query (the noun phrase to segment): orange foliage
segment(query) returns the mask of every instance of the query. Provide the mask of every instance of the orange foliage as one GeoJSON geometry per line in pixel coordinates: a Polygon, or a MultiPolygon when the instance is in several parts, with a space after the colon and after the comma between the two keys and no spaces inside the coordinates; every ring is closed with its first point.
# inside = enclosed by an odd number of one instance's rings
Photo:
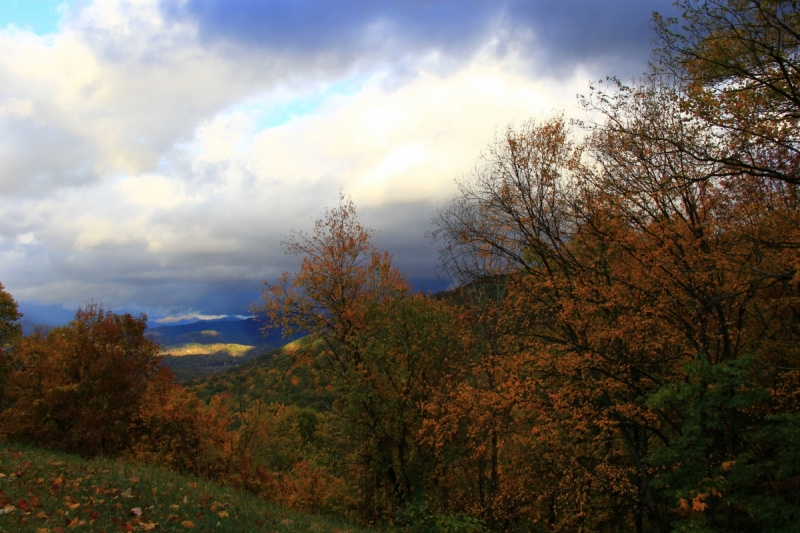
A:
{"type": "Polygon", "coordinates": [[[134,421],[139,438],[129,452],[131,456],[143,461],[163,464],[182,472],[188,472],[209,478],[227,479],[234,473],[241,459],[236,453],[237,433],[232,429],[233,417],[222,403],[220,397],[214,397],[208,406],[196,396],[174,382],[170,371],[165,367],[151,383],[144,398],[143,404],[134,421]]]}
{"type": "Polygon", "coordinates": [[[110,455],[117,454],[129,447],[137,436],[131,424],[141,407],[150,379],[156,374],[159,363],[158,347],[145,337],[146,316],[115,315],[93,304],[76,312],[75,319],[67,326],[52,329],[46,335],[39,333],[21,339],[16,345],[12,355],[12,369],[5,392],[5,409],[0,420],[0,432],[14,438],[58,447],[64,450],[87,455],[102,453],[110,455]]]}
{"type": "Polygon", "coordinates": [[[341,194],[339,208],[326,211],[325,216],[316,221],[313,234],[295,233],[281,242],[287,254],[301,257],[300,270],[295,274],[285,273],[275,286],[265,282],[261,305],[252,310],[266,319],[265,332],[274,327],[281,327],[286,335],[298,332],[310,333],[314,339],[322,339],[330,350],[330,356],[338,360],[342,356],[339,352],[349,336],[363,326],[365,316],[371,304],[408,291],[410,287],[401,274],[392,267],[390,254],[377,248],[369,241],[373,231],[365,228],[357,221],[355,205],[341,194]]]}
{"type": "MultiPolygon", "coordinates": [[[[696,407],[673,402],[668,384],[691,380],[686,366],[708,360],[707,378],[736,375],[748,381],[730,394],[748,395],[749,408],[708,406],[728,412],[724,426],[705,430],[714,450],[700,463],[721,470],[722,449],[734,455],[748,446],[740,435],[758,425],[778,404],[748,391],[768,386],[773,396],[796,379],[790,371],[800,360],[795,334],[797,305],[796,252],[781,243],[800,243],[794,187],[756,177],[717,178],[716,169],[659,146],[661,136],[703,135],[689,130],[663,90],[644,85],[597,105],[610,116],[609,126],[598,127],[581,150],[572,146],[562,119],[527,125],[521,133],[509,132],[472,176],[461,182],[461,194],[442,214],[439,224],[445,263],[461,280],[477,279],[467,337],[474,356],[432,406],[425,429],[442,450],[449,442],[474,462],[470,475],[449,482],[490,522],[536,520],[558,530],[572,530],[591,520],[592,528],[614,530],[623,519],[662,531],[673,509],[662,503],[664,451],[681,440],[696,407]],[[485,298],[494,286],[500,286],[499,297],[485,298]],[[757,370],[747,366],[754,355],[760,361],[757,370]]],[[[785,404],[786,414],[798,408],[785,404]]]]}

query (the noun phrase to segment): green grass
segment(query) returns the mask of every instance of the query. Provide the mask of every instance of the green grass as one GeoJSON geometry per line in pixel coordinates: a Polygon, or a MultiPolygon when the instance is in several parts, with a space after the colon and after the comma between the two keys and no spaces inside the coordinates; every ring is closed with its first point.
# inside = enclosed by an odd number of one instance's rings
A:
{"type": "Polygon", "coordinates": [[[24,446],[0,445],[0,531],[51,533],[78,531],[115,532],[119,531],[198,532],[308,532],[353,533],[365,531],[330,517],[303,514],[283,508],[247,493],[200,479],[188,477],[165,469],[134,464],[126,461],[100,458],[90,459],[24,446]]]}

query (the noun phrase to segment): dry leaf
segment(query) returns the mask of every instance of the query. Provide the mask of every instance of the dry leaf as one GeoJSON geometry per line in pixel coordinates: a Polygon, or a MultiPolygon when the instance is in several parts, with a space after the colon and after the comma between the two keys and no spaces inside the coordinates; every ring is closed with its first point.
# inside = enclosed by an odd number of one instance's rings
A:
{"type": "Polygon", "coordinates": [[[692,502],[692,511],[697,512],[701,512],[705,511],[708,507],[708,505],[702,501],[706,498],[706,494],[699,494],[692,502]]]}
{"type": "Polygon", "coordinates": [[[226,511],[220,511],[218,514],[219,517],[221,518],[225,518],[229,517],[229,513],[226,511]]]}
{"type": "Polygon", "coordinates": [[[194,527],[194,523],[190,521],[186,520],[181,523],[185,528],[189,529],[194,527]]]}
{"type": "Polygon", "coordinates": [[[139,507],[134,507],[136,508],[132,508],[130,511],[134,516],[138,517],[142,516],[142,509],[139,507]]]}

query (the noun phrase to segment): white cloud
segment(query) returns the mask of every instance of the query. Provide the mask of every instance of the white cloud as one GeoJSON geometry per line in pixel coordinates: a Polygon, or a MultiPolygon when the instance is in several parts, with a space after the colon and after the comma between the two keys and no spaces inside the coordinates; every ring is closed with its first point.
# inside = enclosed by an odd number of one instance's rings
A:
{"type": "Polygon", "coordinates": [[[178,322],[193,320],[212,320],[225,318],[229,315],[206,315],[201,313],[191,312],[178,316],[169,316],[156,319],[154,322],[161,324],[170,324],[178,322]]]}
{"type": "Polygon", "coordinates": [[[15,98],[11,97],[0,103],[0,117],[5,118],[26,118],[33,115],[33,102],[28,99],[15,98]]]}
{"type": "MultiPolygon", "coordinates": [[[[0,230],[0,261],[6,286],[17,298],[76,306],[87,300],[152,310],[175,317],[241,313],[263,279],[272,279],[295,263],[283,256],[277,241],[292,229],[308,229],[324,207],[334,205],[340,188],[369,214],[393,204],[385,216],[373,216],[392,243],[413,256],[424,242],[424,216],[453,193],[453,179],[470,169],[495,132],[555,108],[569,110],[588,75],[578,72],[568,81],[534,77],[509,55],[502,63],[487,53],[442,71],[430,67],[438,61],[436,54],[423,55],[420,65],[403,64],[400,78],[392,65],[382,64],[376,70],[348,71],[275,53],[201,42],[191,22],[164,19],[155,0],[96,2],[63,23],[59,34],[43,37],[17,30],[0,30],[0,215],[7,223],[0,230]]],[[[396,258],[416,275],[432,277],[430,259],[396,258]]]]}

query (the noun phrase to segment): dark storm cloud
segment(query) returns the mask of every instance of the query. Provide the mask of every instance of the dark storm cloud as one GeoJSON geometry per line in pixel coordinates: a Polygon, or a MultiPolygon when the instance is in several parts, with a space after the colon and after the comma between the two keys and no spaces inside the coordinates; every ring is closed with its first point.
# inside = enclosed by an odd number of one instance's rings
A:
{"type": "Polygon", "coordinates": [[[559,71],[567,71],[577,64],[588,64],[598,62],[615,69],[607,74],[624,78],[642,73],[649,60],[655,36],[652,26],[653,11],[666,16],[677,16],[677,10],[669,0],[617,0],[611,1],[583,0],[543,1],[519,1],[508,4],[508,19],[519,29],[527,25],[535,36],[529,47],[529,53],[541,57],[548,66],[559,71]]]}
{"type": "Polygon", "coordinates": [[[618,0],[599,2],[595,0],[524,0],[490,1],[446,0],[387,1],[347,0],[333,2],[326,0],[190,0],[178,9],[171,3],[164,3],[164,10],[174,17],[195,19],[205,40],[235,42],[299,56],[324,57],[331,64],[346,66],[370,59],[400,63],[412,56],[434,51],[442,52],[445,60],[466,60],[492,40],[497,54],[513,49],[522,52],[532,65],[554,74],[566,75],[578,64],[601,63],[627,71],[613,74],[627,75],[643,71],[649,57],[653,35],[650,23],[653,10],[670,15],[675,11],[668,0],[618,0]]]}
{"type": "Polygon", "coordinates": [[[431,222],[440,208],[434,202],[417,201],[415,202],[391,202],[379,206],[360,209],[359,216],[367,227],[376,228],[378,232],[373,239],[374,244],[392,254],[393,263],[411,282],[416,290],[422,290],[436,292],[446,289],[450,283],[445,276],[438,277],[438,249],[428,236],[431,229],[431,222]]]}
{"type": "Polygon", "coordinates": [[[494,3],[474,0],[413,1],[403,0],[376,2],[357,0],[344,0],[333,2],[326,0],[276,0],[257,2],[249,0],[189,0],[181,9],[172,8],[165,4],[165,10],[175,16],[189,16],[197,20],[206,39],[223,38],[267,47],[271,49],[306,55],[333,52],[345,58],[352,58],[366,53],[368,47],[386,48],[402,44],[401,53],[436,48],[452,51],[472,48],[486,37],[489,24],[501,14],[494,3]]]}

